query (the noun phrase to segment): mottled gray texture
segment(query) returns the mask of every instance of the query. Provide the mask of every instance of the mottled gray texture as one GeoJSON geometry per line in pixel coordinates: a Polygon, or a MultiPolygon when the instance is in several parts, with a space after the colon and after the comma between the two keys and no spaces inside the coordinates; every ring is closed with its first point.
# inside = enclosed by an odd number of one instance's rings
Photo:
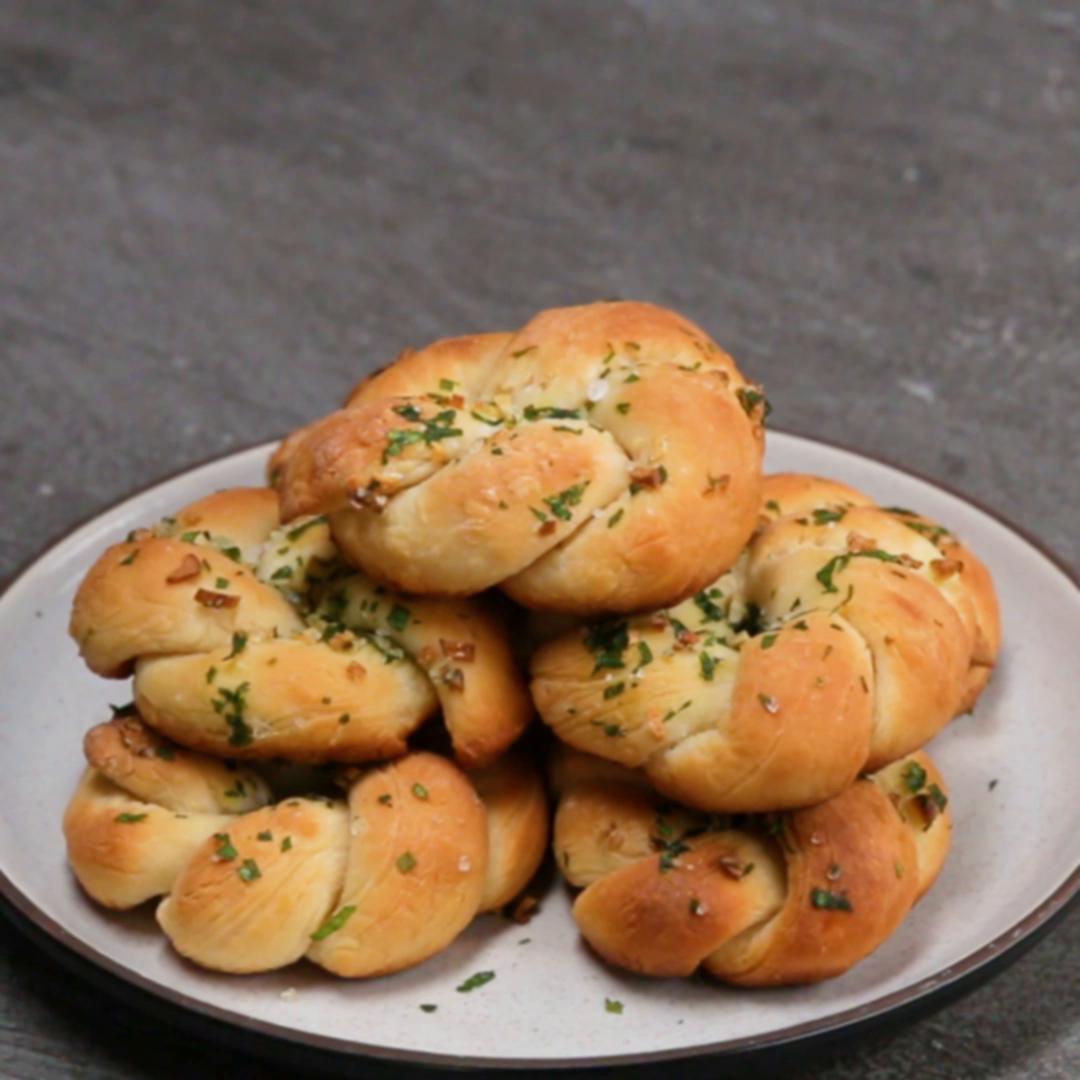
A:
{"type": "MultiPolygon", "coordinates": [[[[705,324],[770,391],[777,423],[847,443],[947,481],[1024,524],[1075,563],[1080,342],[1080,8],[1067,0],[982,3],[746,2],[310,4],[9,0],[0,7],[0,352],[1,577],[55,532],[138,486],[188,463],[283,431],[331,406],[361,371],[433,336],[513,325],[543,305],[608,295],[650,298],[676,306],[705,324]]],[[[1075,917],[993,984],[936,1017],[804,1073],[805,1077],[1071,1077],[1080,1073],[1080,921],[1075,917]]],[[[190,1048],[148,1022],[138,1029],[4,929],[0,967],[0,1075],[29,1078],[224,1075],[227,1057],[190,1048]]],[[[233,1062],[229,1077],[271,1075],[233,1062]]]]}

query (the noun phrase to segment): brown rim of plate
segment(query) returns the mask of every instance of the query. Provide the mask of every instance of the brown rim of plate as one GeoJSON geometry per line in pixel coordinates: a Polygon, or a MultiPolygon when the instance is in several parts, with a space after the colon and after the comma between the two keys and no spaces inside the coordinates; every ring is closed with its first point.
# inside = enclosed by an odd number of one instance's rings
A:
{"type": "MultiPolygon", "coordinates": [[[[931,1007],[932,1000],[958,996],[968,985],[998,972],[1021,955],[1038,931],[1048,929],[1080,895],[1080,865],[1044,901],[1016,923],[956,963],[915,984],[836,1014],[762,1034],[683,1048],[592,1057],[556,1058],[519,1058],[475,1057],[398,1049],[325,1036],[251,1018],[206,1003],[148,979],[83,942],[74,939],[62,925],[43,912],[18,889],[0,866],[0,896],[16,913],[60,948],[53,950],[59,960],[81,959],[131,989],[144,991],[163,1004],[245,1034],[353,1059],[365,1057],[383,1062],[417,1066],[455,1067],[459,1069],[558,1070],[638,1065],[713,1057],[732,1059],[771,1050],[790,1049],[794,1043],[834,1037],[873,1025],[891,1012],[931,1007]]],[[[774,432],[826,446],[880,464],[926,483],[978,509],[1021,538],[1080,589],[1080,574],[1025,528],[945,483],[876,455],[865,453],[838,442],[779,427],[774,432]]],[[[272,443],[259,441],[179,468],[90,513],[41,546],[6,579],[0,589],[0,601],[45,556],[84,525],[156,487],[198,469],[272,443]]],[[[14,925],[24,933],[27,928],[15,918],[14,925]]]]}

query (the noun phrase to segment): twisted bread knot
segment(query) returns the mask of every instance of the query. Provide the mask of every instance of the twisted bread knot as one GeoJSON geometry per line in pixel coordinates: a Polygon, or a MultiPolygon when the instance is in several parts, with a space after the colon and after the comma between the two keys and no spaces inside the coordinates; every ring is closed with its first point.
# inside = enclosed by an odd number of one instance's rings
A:
{"type": "Polygon", "coordinates": [[[492,762],[524,729],[532,707],[511,655],[501,620],[483,601],[414,599],[392,594],[340,562],[324,518],[308,518],[284,528],[280,523],[277,496],[270,488],[226,490],[196,502],[152,530],[140,530],[103,554],[80,585],[74,604],[70,629],[92,671],[119,678],[134,670],[135,701],[144,720],[188,748],[243,758],[357,762],[403,755],[407,737],[440,705],[458,760],[468,766],[492,762]]]}
{"type": "Polygon", "coordinates": [[[269,791],[259,775],[171,745],[130,718],[98,726],[86,738],[89,767],[66,811],[64,825],[70,863],[87,893],[108,907],[127,908],[164,893],[156,918],[178,952],[202,966],[229,972],[264,972],[306,957],[340,976],[361,977],[389,973],[418,963],[447,946],[479,913],[501,908],[521,892],[539,865],[547,844],[547,806],[541,779],[522,757],[511,755],[469,777],[444,758],[422,751],[364,773],[350,785],[347,799],[291,796],[271,805],[269,791]]]}
{"type": "Polygon", "coordinates": [[[667,804],[646,785],[639,774],[564,748],[553,769],[557,798],[554,846],[559,867],[571,885],[584,888],[572,910],[584,938],[608,962],[652,976],[689,975],[700,967],[722,980],[746,986],[813,982],[843,973],[886,940],[937,876],[947,854],[951,829],[944,782],[926,754],[918,753],[893,764],[815,807],[732,822],[667,804]]]}
{"type": "Polygon", "coordinates": [[[335,539],[348,559],[378,579],[406,591],[437,595],[467,595],[498,585],[525,607],[590,614],[638,610],[673,602],[700,589],[732,564],[755,525],[759,495],[765,400],[700,328],[671,311],[647,304],[618,302],[543,311],[515,334],[490,334],[443,341],[401,356],[396,363],[358,386],[343,409],[287,438],[272,461],[271,481],[281,491],[285,516],[328,514],[335,539]]]}
{"type": "Polygon", "coordinates": [[[644,772],[658,789],[682,802],[707,810],[739,812],[786,809],[822,801],[843,791],[862,770],[879,768],[924,744],[961,709],[969,707],[987,678],[1001,640],[997,607],[990,576],[976,557],[942,528],[906,511],[876,507],[868,497],[844,485],[805,476],[779,475],[766,478],[763,525],[735,569],[680,607],[567,632],[538,649],[532,660],[532,692],[541,716],[566,743],[644,772]]]}

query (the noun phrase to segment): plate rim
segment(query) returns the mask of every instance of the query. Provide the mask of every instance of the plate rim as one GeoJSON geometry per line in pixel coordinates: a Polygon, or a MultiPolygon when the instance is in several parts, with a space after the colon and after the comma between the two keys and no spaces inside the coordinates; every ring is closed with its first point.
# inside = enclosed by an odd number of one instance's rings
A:
{"type": "MultiPolygon", "coordinates": [[[[153,981],[73,936],[18,889],[0,864],[0,910],[20,933],[73,968],[80,961],[106,977],[103,981],[112,991],[141,991],[154,999],[154,1004],[223,1026],[226,1031],[311,1049],[340,1058],[368,1058],[379,1062],[426,1067],[452,1067],[463,1070],[563,1070],[643,1065],[714,1057],[732,1059],[853,1033],[895,1012],[926,1008],[960,994],[983,973],[987,978],[1004,970],[1072,907],[1080,896],[1080,864],[1074,868],[1048,897],[1008,928],[937,975],[826,1017],[788,1026],[763,1035],[747,1036],[689,1047],[589,1057],[533,1058],[448,1054],[382,1046],[313,1033],[232,1012],[153,981]],[[109,986],[110,979],[118,981],[123,987],[109,986]]],[[[1080,590],[1080,573],[1042,539],[978,499],[920,471],[838,441],[778,425],[769,431],[822,445],[895,470],[967,503],[1022,539],[1063,574],[1076,590],[1080,590]]],[[[130,501],[190,473],[279,441],[272,438],[234,447],[169,471],[87,514],[44,541],[0,583],[0,608],[8,595],[44,559],[79,530],[130,501]]]]}

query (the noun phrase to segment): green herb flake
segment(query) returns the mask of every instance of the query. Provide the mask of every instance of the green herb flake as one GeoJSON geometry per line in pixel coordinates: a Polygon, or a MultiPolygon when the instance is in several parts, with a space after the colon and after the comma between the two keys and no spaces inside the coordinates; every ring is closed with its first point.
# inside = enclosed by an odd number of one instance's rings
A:
{"type": "Polygon", "coordinates": [[[413,784],[411,790],[413,795],[419,800],[426,801],[429,799],[429,790],[422,784],[418,782],[413,784]]]}
{"type": "Polygon", "coordinates": [[[426,1013],[432,1013],[436,1012],[438,1007],[436,1004],[428,1003],[423,1003],[419,1005],[420,1010],[426,1013]]]}
{"type": "Polygon", "coordinates": [[[441,378],[439,381],[439,385],[440,389],[446,392],[453,392],[457,385],[454,380],[447,378],[441,378]]]}
{"type": "Polygon", "coordinates": [[[293,842],[291,836],[286,835],[281,842],[280,849],[283,853],[290,851],[293,846],[293,842]]]}
{"type": "Polygon", "coordinates": [[[631,404],[628,402],[621,402],[616,405],[616,411],[625,416],[631,409],[631,404]]]}
{"type": "Polygon", "coordinates": [[[776,500],[770,499],[765,504],[766,509],[780,515],[782,512],[780,505],[776,500]]]}
{"type": "Polygon", "coordinates": [[[250,884],[262,876],[259,868],[255,860],[249,858],[244,860],[240,867],[237,870],[237,874],[243,882],[250,884]]]}
{"type": "Polygon", "coordinates": [[[224,658],[226,661],[234,658],[244,651],[248,641],[248,635],[243,632],[234,632],[232,636],[232,648],[230,653],[224,658]]]}
{"type": "Polygon", "coordinates": [[[603,692],[603,699],[609,700],[621,695],[625,689],[625,682],[618,682],[610,685],[605,688],[603,692]]]}
{"type": "Polygon", "coordinates": [[[387,617],[387,621],[394,630],[400,632],[405,630],[411,618],[411,610],[400,605],[395,604],[387,617]]]}
{"type": "Polygon", "coordinates": [[[410,851],[406,851],[399,856],[396,861],[396,867],[402,874],[406,874],[412,871],[417,865],[417,860],[414,854],[410,851]]]}
{"type": "Polygon", "coordinates": [[[624,508],[620,508],[607,520],[607,527],[610,529],[617,525],[623,517],[625,512],[624,508]]]}
{"type": "Polygon", "coordinates": [[[753,418],[759,405],[763,406],[761,418],[763,422],[772,412],[771,406],[765,396],[760,390],[749,387],[741,387],[736,390],[736,395],[744,411],[748,417],[753,418]]]}
{"type": "Polygon", "coordinates": [[[624,1006],[622,1002],[616,999],[605,998],[605,1011],[612,1014],[618,1015],[622,1015],[624,1011],[624,1006]]]}
{"type": "Polygon", "coordinates": [[[587,630],[585,637],[585,647],[595,655],[593,674],[605,669],[621,669],[625,667],[623,655],[629,644],[628,624],[624,621],[599,623],[592,626],[587,630]]]}
{"type": "Polygon", "coordinates": [[[901,774],[905,788],[912,793],[917,793],[925,786],[927,778],[926,770],[915,760],[911,760],[904,767],[901,774]]]}
{"type": "Polygon", "coordinates": [[[761,639],[761,646],[762,650],[770,649],[775,643],[778,637],[778,633],[770,633],[764,635],[761,639]]]}
{"type": "Polygon", "coordinates": [[[238,856],[237,850],[232,843],[228,833],[216,833],[214,839],[218,845],[214,852],[214,857],[216,861],[230,861],[234,859],[238,856]]]}
{"type": "Polygon", "coordinates": [[[725,611],[715,602],[715,598],[722,596],[721,590],[717,588],[701,591],[693,597],[693,602],[702,614],[703,622],[721,621],[725,620],[725,611]]]}
{"type": "Polygon", "coordinates": [[[525,421],[534,421],[542,419],[581,419],[580,410],[563,408],[551,406],[539,406],[527,405],[523,411],[525,421]]]}
{"type": "Polygon", "coordinates": [[[271,830],[262,830],[257,835],[257,840],[264,842],[269,842],[273,840],[273,835],[271,830]]]}
{"type": "Polygon", "coordinates": [[[327,522],[326,516],[321,515],[312,518],[298,525],[286,533],[286,539],[290,542],[294,542],[302,536],[310,529],[316,526],[327,522]]]}
{"type": "Polygon", "coordinates": [[[639,641],[637,645],[639,652],[639,662],[637,666],[638,669],[648,665],[653,661],[654,657],[651,649],[647,642],[643,641],[639,641]]]}
{"type": "Polygon", "coordinates": [[[381,804],[388,806],[392,805],[392,796],[389,792],[378,795],[377,801],[381,804]]]}
{"type": "Polygon", "coordinates": [[[854,910],[852,905],[846,894],[842,892],[835,893],[829,890],[818,888],[813,888],[810,893],[810,903],[816,909],[823,910],[840,911],[850,913],[854,910]]]}
{"type": "Polygon", "coordinates": [[[480,971],[470,976],[456,987],[457,992],[462,993],[467,993],[481,987],[495,979],[495,971],[480,971]]]}
{"type": "Polygon", "coordinates": [[[543,501],[550,509],[553,515],[563,521],[571,521],[573,512],[568,508],[579,504],[588,484],[584,482],[573,486],[553,496],[547,497],[543,501]]]}
{"type": "Polygon", "coordinates": [[[114,819],[115,822],[125,824],[134,824],[142,822],[148,817],[148,813],[136,813],[124,812],[117,815],[114,819]]]}
{"type": "Polygon", "coordinates": [[[136,549],[119,562],[119,566],[128,566],[132,564],[138,556],[141,549],[136,549]]]}
{"type": "Polygon", "coordinates": [[[825,593],[835,593],[839,591],[833,580],[835,574],[844,570],[853,558],[870,558],[889,563],[902,563],[901,557],[879,549],[871,549],[866,551],[850,552],[835,556],[831,559],[816,573],[815,577],[823,585],[825,593]]]}
{"type": "Polygon", "coordinates": [[[348,921],[356,911],[356,905],[346,905],[325,920],[322,924],[311,936],[312,941],[321,941],[343,928],[348,921]]]}
{"type": "Polygon", "coordinates": [[[700,668],[701,677],[706,681],[713,681],[715,671],[718,661],[703,651],[699,656],[700,668]]]}
{"type": "Polygon", "coordinates": [[[846,508],[835,509],[823,508],[819,508],[812,511],[813,522],[817,525],[821,525],[838,522],[846,515],[846,508]]]}
{"type": "Polygon", "coordinates": [[[285,580],[291,578],[293,574],[293,567],[285,565],[276,570],[271,576],[271,581],[285,580]]]}
{"type": "Polygon", "coordinates": [[[253,742],[254,734],[244,717],[246,709],[246,695],[251,686],[247,681],[233,689],[219,688],[217,697],[210,702],[214,711],[222,716],[230,730],[228,742],[233,746],[246,746],[253,742]]]}

